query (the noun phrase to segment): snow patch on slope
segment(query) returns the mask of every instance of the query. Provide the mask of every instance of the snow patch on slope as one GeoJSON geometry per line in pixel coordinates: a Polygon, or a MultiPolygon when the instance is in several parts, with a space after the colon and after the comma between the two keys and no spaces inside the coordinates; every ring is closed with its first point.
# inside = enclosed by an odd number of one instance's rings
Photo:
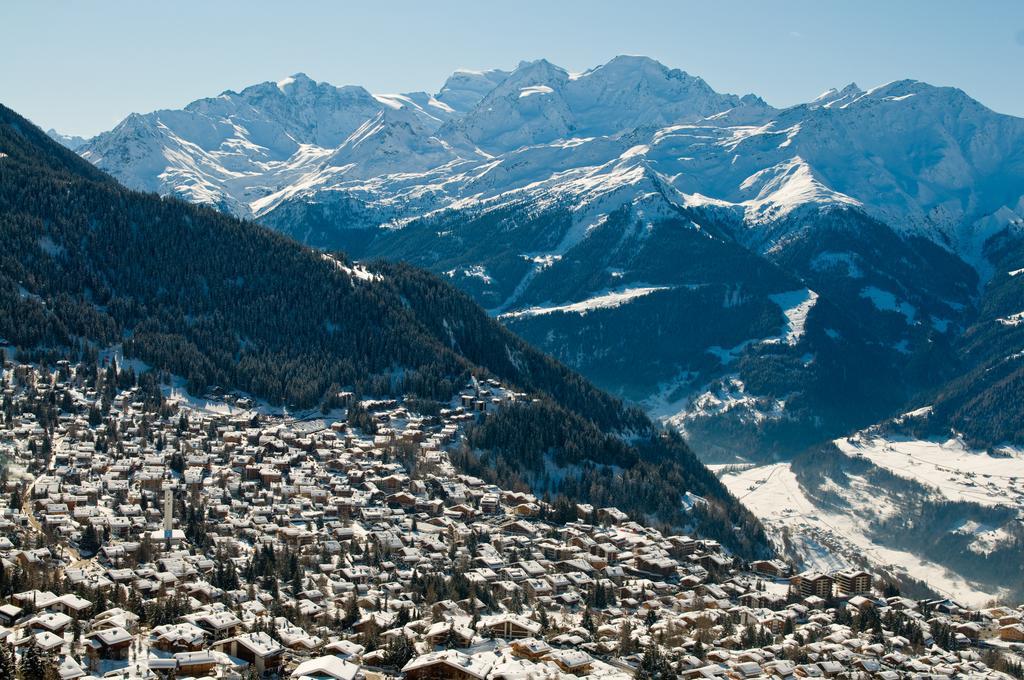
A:
{"type": "Polygon", "coordinates": [[[1005,326],[1017,326],[1024,323],[1024,310],[1010,315],[1006,317],[1002,317],[997,319],[999,323],[1005,326]]]}
{"type": "Polygon", "coordinates": [[[599,309],[615,308],[657,291],[668,290],[670,286],[641,286],[600,293],[592,297],[582,301],[546,307],[537,306],[502,314],[498,318],[522,318],[557,313],[571,313],[584,315],[591,311],[599,309]]]}
{"type": "Polygon", "coordinates": [[[905,317],[908,324],[913,325],[915,321],[917,310],[915,306],[905,301],[899,299],[895,294],[878,288],[874,286],[867,286],[861,290],[860,296],[871,301],[876,308],[881,311],[890,311],[900,313],[905,317]]]}
{"type": "Polygon", "coordinates": [[[793,346],[799,343],[805,332],[807,317],[811,309],[815,304],[818,298],[818,293],[808,289],[803,289],[783,293],[768,295],[770,299],[781,308],[786,319],[780,338],[774,338],[764,341],[770,343],[776,343],[783,342],[788,345],[793,346]]]}

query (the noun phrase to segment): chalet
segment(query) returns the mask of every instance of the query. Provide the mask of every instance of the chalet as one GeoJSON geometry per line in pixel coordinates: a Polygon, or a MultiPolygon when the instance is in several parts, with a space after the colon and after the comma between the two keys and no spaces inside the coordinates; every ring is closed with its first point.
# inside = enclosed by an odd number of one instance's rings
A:
{"type": "Polygon", "coordinates": [[[90,656],[100,659],[124,660],[128,658],[128,651],[134,639],[133,635],[123,628],[119,627],[114,627],[91,633],[87,638],[87,643],[90,656]]]}
{"type": "Polygon", "coordinates": [[[218,611],[220,612],[205,613],[198,616],[194,617],[193,623],[200,628],[206,631],[215,639],[226,638],[235,635],[238,631],[242,621],[230,611],[218,611]]]}
{"type": "Polygon", "coordinates": [[[47,612],[32,618],[27,624],[31,630],[38,632],[47,631],[56,634],[61,634],[72,624],[73,620],[70,616],[62,613],[51,612],[47,612]]]}
{"type": "MultiPolygon", "coordinates": [[[[48,631],[43,631],[22,640],[25,642],[31,641],[38,648],[47,653],[56,653],[64,644],[64,638],[48,631]]],[[[16,641],[15,646],[23,643],[16,641]]]]}
{"type": "Polygon", "coordinates": [[[447,650],[421,655],[411,660],[402,668],[402,672],[407,680],[485,680],[490,669],[490,664],[477,657],[468,656],[458,651],[447,650]]]}
{"type": "Polygon", "coordinates": [[[21,616],[24,611],[22,608],[12,604],[6,604],[4,605],[0,605],[0,625],[6,626],[10,626],[21,616]]]}
{"type": "Polygon", "coordinates": [[[167,678],[177,674],[178,664],[177,660],[172,657],[167,658],[151,657],[147,661],[147,667],[157,678],[167,678]]]}
{"type": "Polygon", "coordinates": [[[424,633],[424,638],[432,645],[442,645],[452,647],[467,647],[472,643],[474,636],[473,629],[460,625],[451,620],[433,623],[424,633]]]}
{"type": "Polygon", "coordinates": [[[488,493],[483,495],[480,501],[480,508],[483,513],[488,514],[493,514],[499,511],[500,506],[498,494],[488,493]]]}
{"type": "Polygon", "coordinates": [[[209,633],[205,630],[191,623],[182,623],[157,626],[151,632],[151,639],[154,647],[163,651],[174,653],[180,652],[199,651],[205,648],[209,633]]]}
{"type": "Polygon", "coordinates": [[[669,554],[678,559],[694,553],[697,549],[697,543],[693,539],[686,536],[672,536],[669,540],[669,554]]]}
{"type": "Polygon", "coordinates": [[[1000,640],[1010,642],[1024,642],[1024,624],[1018,623],[1001,626],[998,630],[998,635],[1000,640]]]}
{"type": "Polygon", "coordinates": [[[614,524],[620,524],[628,521],[628,515],[617,508],[613,507],[606,507],[598,510],[597,513],[598,520],[603,523],[614,524]]]}
{"type": "Polygon", "coordinates": [[[338,656],[330,655],[310,659],[300,664],[289,674],[293,680],[355,680],[356,676],[359,671],[359,666],[345,660],[338,656]]]}
{"type": "Polygon", "coordinates": [[[536,661],[540,660],[546,656],[552,651],[552,647],[542,639],[529,637],[531,638],[516,639],[511,645],[512,653],[518,656],[536,661]]]}
{"type": "Polygon", "coordinates": [[[182,652],[176,653],[173,657],[176,663],[176,674],[189,677],[203,677],[212,674],[218,662],[216,657],[208,651],[196,651],[192,652],[182,652]]]}
{"type": "Polygon", "coordinates": [[[275,671],[282,666],[284,648],[266,633],[259,632],[255,633],[248,633],[215,642],[214,648],[249,663],[259,674],[275,671]]]}
{"type": "Polygon", "coordinates": [[[86,676],[86,672],[80,664],[71,657],[65,657],[58,667],[58,675],[61,680],[76,680],[86,676]]]}
{"type": "Polygon", "coordinates": [[[758,560],[751,563],[751,570],[755,573],[775,578],[782,578],[787,577],[791,574],[791,569],[789,565],[782,561],[777,559],[770,559],[768,560],[758,560]]]}
{"type": "Polygon", "coordinates": [[[539,623],[522,616],[511,614],[501,614],[496,616],[484,617],[477,625],[478,630],[489,632],[491,636],[508,640],[513,639],[520,639],[537,636],[541,631],[542,627],[539,623]]]}
{"type": "Polygon", "coordinates": [[[977,622],[964,622],[956,627],[956,632],[963,635],[970,640],[975,641],[980,638],[982,632],[982,628],[977,622]]]}
{"type": "Polygon", "coordinates": [[[853,607],[862,612],[875,607],[875,601],[861,595],[855,595],[848,600],[848,605],[853,607]]]}
{"type": "Polygon", "coordinates": [[[579,676],[585,675],[589,674],[593,667],[593,659],[590,655],[583,651],[578,649],[559,649],[552,652],[547,658],[564,672],[579,676]]]}
{"type": "Polygon", "coordinates": [[[637,555],[635,559],[636,568],[641,571],[662,576],[670,576],[674,574],[678,565],[676,561],[670,558],[656,555],[637,555]]]}

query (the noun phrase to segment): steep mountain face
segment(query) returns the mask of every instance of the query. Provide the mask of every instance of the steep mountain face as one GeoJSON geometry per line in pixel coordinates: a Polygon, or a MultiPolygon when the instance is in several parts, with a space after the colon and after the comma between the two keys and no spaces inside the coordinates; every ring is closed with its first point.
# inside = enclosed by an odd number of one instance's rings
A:
{"type": "Polygon", "coordinates": [[[568,138],[614,135],[640,127],[659,128],[669,124],[699,120],[737,107],[752,108],[762,116],[769,108],[755,97],[743,98],[718,94],[701,79],[643,57],[618,57],[606,64],[581,74],[571,74],[545,60],[524,63],[495,87],[475,106],[440,133],[442,137],[465,141],[490,153],[506,152],[525,146],[550,143],[568,138]]]}
{"type": "Polygon", "coordinates": [[[936,402],[934,427],[975,428],[998,401],[974,399],[992,362],[1013,355],[1012,299],[1005,272],[1018,269],[1024,201],[1024,120],[994,113],[958,90],[903,80],[864,91],[854,84],[785,110],[774,109],[757,97],[718,94],[701,79],[641,57],[620,57],[584,73],[572,74],[544,60],[523,63],[513,71],[456,72],[438,94],[372,95],[358,87],[337,88],[300,76],[193,103],[183,111],[134,116],[82,146],[79,152],[129,185],[182,197],[258,220],[315,247],[344,249],[354,257],[404,260],[446,276],[519,334],[619,395],[641,403],[720,455],[782,456],[885,418],[906,405],[936,402]]]}
{"type": "MultiPolygon", "coordinates": [[[[108,133],[101,134],[79,149],[83,156],[130,187],[158,192],[212,205],[241,216],[259,213],[269,196],[283,188],[311,183],[310,170],[328,167],[327,177],[359,163],[364,171],[355,173],[363,178],[373,172],[375,163],[393,161],[396,154],[420,155],[429,147],[428,136],[455,112],[449,106],[426,94],[375,96],[359,86],[337,88],[297,74],[277,82],[268,82],[194,102],[180,111],[160,111],[144,115],[133,114],[108,133]]],[[[425,163],[440,159],[430,156],[425,163]]]]}
{"type": "MultiPolygon", "coordinates": [[[[464,461],[479,471],[515,469],[516,479],[546,493],[619,506],[624,510],[707,533],[749,556],[765,552],[764,531],[697,459],[680,437],[659,430],[640,410],[629,408],[515,336],[447,282],[403,264],[352,265],[342,254],[318,252],[261,226],[202,207],[127,190],[8,109],[0,106],[0,236],[5,244],[0,261],[0,344],[43,362],[93,355],[98,349],[121,345],[125,355],[185,378],[196,392],[217,385],[288,406],[333,408],[342,389],[363,397],[410,396],[442,409],[470,378],[494,376],[522,392],[524,398],[488,417],[474,431],[481,446],[464,461]],[[533,423],[558,424],[538,430],[533,423]]],[[[292,125],[329,137],[349,123],[339,112],[334,130],[298,121],[292,125]]],[[[265,87],[248,97],[279,97],[265,87]]],[[[304,96],[323,96],[310,88],[304,96]]]]}
{"type": "Polygon", "coordinates": [[[958,371],[953,378],[921,399],[921,408],[915,418],[905,418],[898,429],[923,437],[943,436],[951,429],[962,435],[968,445],[990,450],[1024,441],[1024,422],[1019,405],[1024,386],[1024,283],[1020,264],[1024,259],[1024,247],[1020,240],[1005,233],[989,241],[985,252],[995,271],[982,297],[978,313],[957,344],[958,371]]]}

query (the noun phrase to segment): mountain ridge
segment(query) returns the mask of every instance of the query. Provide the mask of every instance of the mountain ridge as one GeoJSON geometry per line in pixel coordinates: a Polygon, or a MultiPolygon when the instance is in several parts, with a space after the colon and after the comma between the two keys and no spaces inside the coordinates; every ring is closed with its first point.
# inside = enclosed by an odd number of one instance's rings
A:
{"type": "MultiPolygon", "coordinates": [[[[812,158],[829,146],[820,135],[809,134],[803,127],[823,128],[833,142],[841,138],[832,119],[844,112],[867,110],[868,120],[886,115],[885,127],[897,134],[908,116],[922,119],[913,98],[925,102],[930,117],[956,125],[958,108],[963,115],[986,116],[984,123],[1009,141],[1023,137],[1021,119],[994,113],[955,88],[938,88],[914,80],[898,80],[864,91],[849,85],[827,101],[821,98],[784,109],[774,109],[755,96],[717,95],[703,80],[644,57],[619,56],[605,64],[575,75],[544,60],[523,63],[511,73],[492,71],[491,76],[473,75],[475,91],[483,97],[460,113],[439,100],[459,73],[464,79],[470,72],[455,73],[436,96],[429,96],[418,105],[411,96],[398,96],[387,101],[358,86],[335,87],[301,75],[287,79],[293,98],[323,98],[331,108],[343,107],[361,122],[394,105],[419,119],[412,136],[428,140],[435,137],[452,152],[430,163],[436,168],[456,159],[484,165],[476,172],[486,172],[487,146],[500,153],[512,153],[525,142],[528,146],[543,145],[579,134],[617,135],[646,128],[665,130],[658,141],[663,144],[672,126],[703,118],[702,132],[723,135],[723,123],[749,116],[756,126],[731,139],[722,136],[718,143],[731,151],[742,151],[753,143],[779,138],[779,147],[797,151],[776,163],[746,170],[744,176],[735,178],[732,190],[681,183],[680,192],[694,196],[716,198],[735,204],[760,197],[742,195],[742,183],[762,171],[779,177],[776,186],[789,188],[789,197],[802,198],[800,187],[782,175],[797,157],[825,191],[821,198],[828,202],[847,196],[870,207],[873,203],[858,197],[864,187],[843,187],[844,179],[828,166],[837,160],[812,158]],[[810,154],[798,152],[803,140],[809,136],[810,154]],[[611,120],[594,120],[595,110],[611,120]],[[935,117],[935,107],[948,112],[935,117]],[[666,104],[678,107],[665,113],[666,104]],[[626,115],[630,106],[638,113],[626,115]],[[897,104],[896,114],[887,110],[897,104]]],[[[219,140],[233,151],[248,142],[298,162],[297,143],[336,149],[359,126],[329,117],[308,130],[283,130],[294,138],[282,147],[259,135],[255,125],[296,116],[295,110],[282,117],[279,99],[289,97],[276,81],[268,81],[235,92],[228,90],[218,97],[194,102],[183,110],[233,120],[254,115],[251,109],[257,102],[266,109],[239,140],[229,137],[219,140]],[[236,103],[243,111],[223,109],[225,100],[236,103]]],[[[264,215],[272,203],[253,205],[252,186],[246,191],[229,187],[230,179],[212,165],[209,173],[203,169],[211,160],[199,153],[191,173],[182,167],[159,182],[138,160],[120,163],[110,156],[115,141],[106,133],[86,142],[83,154],[128,184],[169,193],[202,186],[208,193],[194,189],[195,199],[229,207],[238,214],[264,215]]],[[[958,207],[928,200],[929,188],[924,186],[917,196],[905,191],[893,177],[884,188],[891,196],[891,205],[879,207],[877,216],[907,218],[912,222],[937,224],[943,233],[931,237],[939,241],[959,238],[949,223],[959,218],[974,220],[999,213],[1003,208],[1019,215],[1019,194],[997,204],[990,200],[958,207]]],[[[967,159],[950,145],[948,159],[940,159],[930,170],[933,179],[954,181],[957,186],[967,186],[967,180],[954,176],[967,159]]],[[[307,163],[302,178],[312,186],[337,191],[322,171],[330,163],[307,163]]],[[[165,111],[148,114],[150,128],[182,126],[165,111]]],[[[268,178],[280,190],[294,184],[294,173],[272,172],[268,178]]],[[[768,203],[787,211],[786,196],[769,191],[768,203]]],[[[407,172],[400,163],[378,169],[374,176],[407,172]]],[[[440,173],[441,186],[460,183],[459,174],[440,173]]],[[[968,144],[961,151],[981,153],[988,138],[968,144]]],[[[431,206],[410,204],[406,199],[402,210],[422,213],[431,206]]],[[[200,147],[208,154],[215,149],[208,138],[200,147]]],[[[936,143],[949,141],[940,136],[927,142],[933,150],[936,143]]],[[[877,155],[883,147],[871,148],[860,155],[877,155]]],[[[868,177],[875,167],[853,169],[868,177]]],[[[183,131],[198,139],[204,135],[190,128],[183,131]]],[[[395,193],[382,185],[377,190],[384,195],[395,193]]],[[[664,166],[669,156],[651,161],[664,166]]],[[[1021,161],[1011,161],[1019,175],[1021,161]]],[[[238,171],[227,162],[222,170],[238,171]]],[[[130,136],[131,130],[123,129],[120,137],[130,136]]],[[[666,176],[677,177],[679,172],[665,172],[666,176]]],[[[991,159],[978,158],[976,166],[991,159]]],[[[186,144],[178,152],[189,153],[186,144]]],[[[221,155],[232,161],[228,151],[221,155]]]]}
{"type": "Polygon", "coordinates": [[[101,135],[80,148],[84,155],[125,182],[251,217],[318,248],[345,250],[357,258],[403,259],[447,277],[517,332],[624,398],[643,404],[711,446],[777,456],[869,424],[910,402],[930,400],[956,372],[972,372],[975,353],[960,355],[957,348],[1003,266],[990,247],[995,237],[1020,238],[1024,222],[1024,119],[997,114],[954,88],[901,79],[865,90],[851,84],[790,108],[775,109],[756,97],[718,94],[701,79],[647,58],[622,56],[582,73],[571,73],[543,59],[520,64],[515,70],[453,73],[437,95],[373,95],[359,87],[337,88],[302,77],[263,83],[175,111],[136,117],[120,132],[101,135]],[[628,371],[621,361],[638,345],[647,347],[650,370],[628,371]],[[702,256],[749,265],[720,272],[702,256]],[[829,382],[850,391],[846,407],[829,394],[829,382]],[[798,316],[807,331],[777,343],[798,316]],[[694,334],[682,309],[709,327],[694,334]],[[875,367],[856,380],[858,361],[875,367]],[[324,110],[298,100],[331,102],[324,110]],[[792,309],[776,301],[804,299],[792,309]],[[523,314],[537,307],[556,312],[523,314]]]}

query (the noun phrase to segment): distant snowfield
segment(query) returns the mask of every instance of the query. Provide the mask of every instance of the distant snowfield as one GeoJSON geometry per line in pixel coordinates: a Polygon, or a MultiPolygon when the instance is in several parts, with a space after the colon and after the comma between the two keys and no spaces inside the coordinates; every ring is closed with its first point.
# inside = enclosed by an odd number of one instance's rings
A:
{"type": "Polygon", "coordinates": [[[793,346],[799,343],[805,332],[807,317],[811,309],[815,304],[818,298],[818,294],[808,288],[794,291],[769,295],[770,299],[781,308],[786,320],[780,337],[767,340],[766,342],[773,343],[784,342],[788,345],[793,346]]]}
{"type": "Polygon", "coordinates": [[[513,318],[530,317],[555,313],[572,313],[584,315],[593,310],[618,307],[631,301],[658,291],[671,289],[669,286],[648,286],[646,287],[627,288],[600,294],[582,301],[546,307],[537,306],[503,314],[498,318],[513,318]]]}
{"type": "Polygon", "coordinates": [[[865,524],[860,513],[870,514],[880,509],[869,507],[856,508],[856,513],[838,514],[820,508],[803,492],[789,463],[776,463],[724,474],[721,478],[728,489],[763,522],[776,546],[781,548],[783,534],[788,532],[788,540],[805,568],[828,571],[860,565],[862,560],[926,582],[935,590],[971,606],[982,606],[999,594],[980,590],[958,575],[932,562],[923,560],[911,553],[877,545],[862,531],[865,524]]]}
{"type": "Polygon", "coordinates": [[[901,313],[906,319],[908,324],[913,325],[915,321],[917,310],[915,306],[905,301],[901,300],[891,292],[880,289],[874,286],[867,286],[861,292],[861,297],[865,298],[870,300],[879,311],[891,311],[901,313]]]}
{"type": "Polygon", "coordinates": [[[958,438],[941,441],[875,437],[860,433],[850,438],[839,439],[834,442],[843,453],[849,456],[863,456],[876,465],[899,475],[937,488],[945,497],[955,501],[971,501],[986,505],[1010,505],[1024,508],[1024,451],[1012,448],[1001,449],[995,457],[985,452],[969,449],[958,438]]]}

